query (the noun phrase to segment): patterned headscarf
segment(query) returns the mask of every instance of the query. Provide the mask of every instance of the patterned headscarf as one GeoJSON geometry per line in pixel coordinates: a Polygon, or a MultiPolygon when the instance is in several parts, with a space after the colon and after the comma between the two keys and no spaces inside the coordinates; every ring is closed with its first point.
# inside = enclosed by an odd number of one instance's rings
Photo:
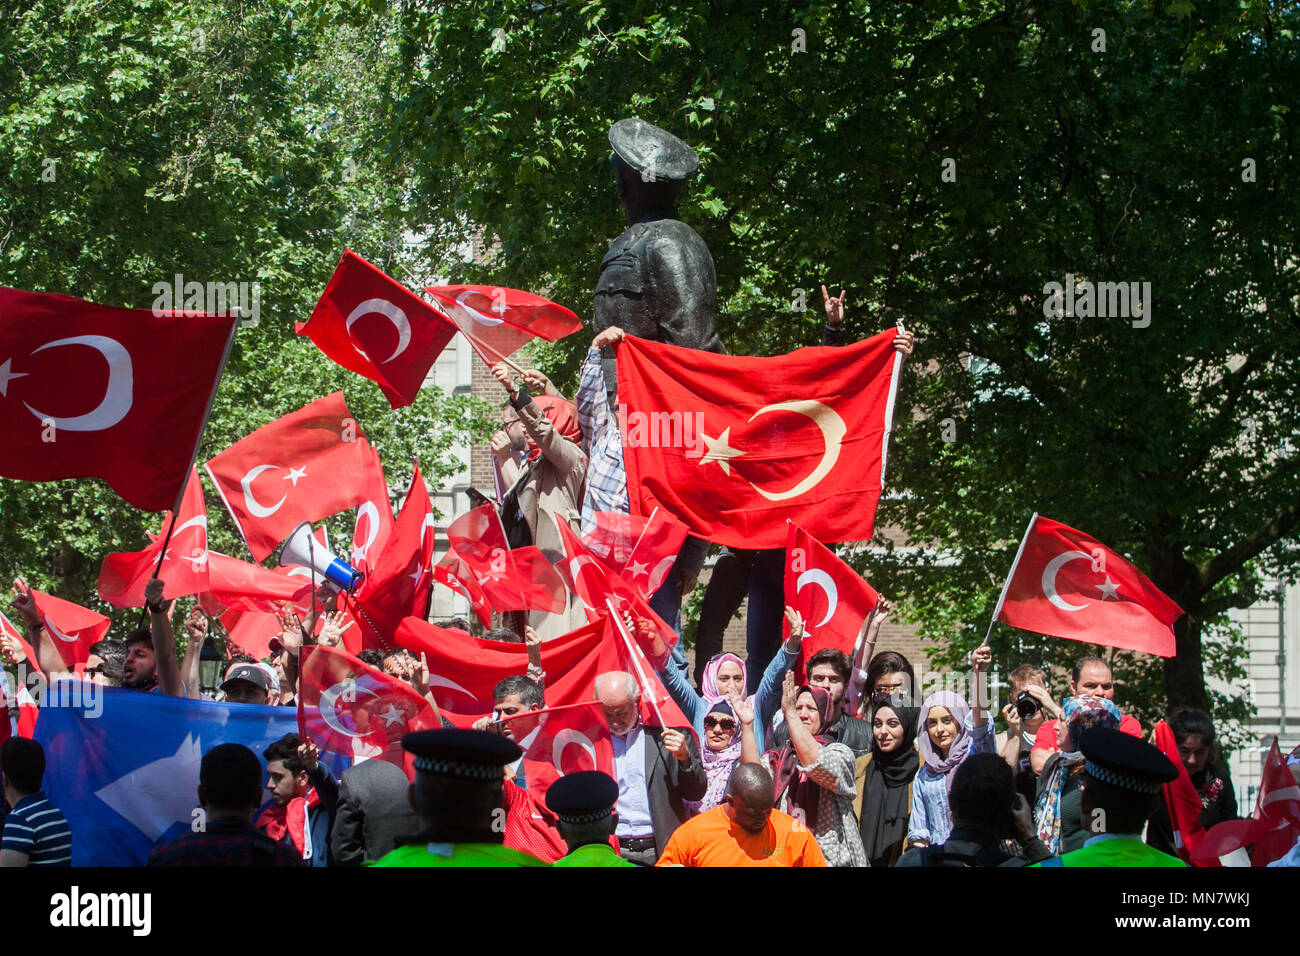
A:
{"type": "MultiPolygon", "coordinates": [[[[1035,807],[1035,816],[1039,837],[1054,856],[1060,851],[1061,804],[1066,782],[1075,770],[1083,765],[1084,757],[1079,751],[1059,751],[1052,754],[1044,768],[1044,779],[1035,807]]],[[[1111,700],[1099,697],[1077,696],[1065,699],[1063,706],[1063,719],[1068,724],[1073,724],[1088,716],[1092,725],[1117,729],[1122,719],[1121,713],[1111,700]]],[[[1072,735],[1070,742],[1077,744],[1072,735]]]]}
{"type": "Polygon", "coordinates": [[[969,751],[971,740],[966,728],[966,720],[970,710],[969,704],[959,695],[950,691],[941,691],[927,697],[922,705],[917,725],[917,744],[925,764],[933,773],[944,777],[946,789],[950,792],[952,784],[952,772],[963,762],[969,751]],[[941,758],[934,747],[927,729],[927,723],[930,711],[934,707],[941,707],[948,710],[957,726],[957,735],[950,747],[946,758],[941,758]]]}
{"type": "MultiPolygon", "coordinates": [[[[789,807],[803,809],[805,820],[815,820],[819,795],[821,790],[820,786],[810,780],[799,769],[799,760],[792,741],[788,741],[776,756],[773,772],[775,799],[779,801],[783,793],[789,788],[789,807]]],[[[819,713],[821,724],[818,732],[814,737],[819,744],[825,746],[835,741],[828,734],[835,708],[831,695],[824,687],[803,685],[796,691],[796,699],[806,693],[811,695],[819,713]]]]}
{"type": "Polygon", "coordinates": [[[730,661],[737,664],[740,668],[743,687],[747,678],[747,672],[745,664],[737,655],[729,652],[723,652],[710,658],[704,667],[700,684],[703,698],[709,701],[714,701],[724,698],[717,686],[717,675],[723,663],[730,661]]]}
{"type": "MultiPolygon", "coordinates": [[[[682,801],[692,814],[703,812],[719,806],[722,802],[732,770],[741,757],[741,728],[737,719],[737,725],[730,743],[723,750],[715,752],[701,738],[700,747],[703,767],[709,781],[704,797],[699,801],[682,801]]],[[[709,714],[718,714],[736,719],[733,709],[727,700],[720,699],[713,702],[709,710],[709,714]]]]}

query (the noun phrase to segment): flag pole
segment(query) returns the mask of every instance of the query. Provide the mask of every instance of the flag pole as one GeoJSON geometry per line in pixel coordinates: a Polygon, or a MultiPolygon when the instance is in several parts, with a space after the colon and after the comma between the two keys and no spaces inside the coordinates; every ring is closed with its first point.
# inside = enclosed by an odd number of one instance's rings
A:
{"type": "MultiPolygon", "coordinates": [[[[485,349],[493,354],[504,364],[522,376],[525,374],[525,370],[518,365],[512,362],[508,357],[470,333],[466,332],[464,328],[457,324],[457,328],[476,349],[481,348],[485,349]]],[[[483,357],[480,351],[480,357],[483,357]]]]}
{"type": "Polygon", "coordinates": [[[657,702],[650,690],[652,685],[641,664],[639,648],[635,645],[630,636],[626,631],[611,599],[607,597],[605,602],[610,614],[624,641],[628,646],[632,661],[640,679],[641,685],[645,689],[653,711],[659,722],[660,727],[668,729],[659,709],[657,702]]]}
{"type": "Polygon", "coordinates": [[[1009,587],[1030,535],[1037,521],[1038,513],[1034,512],[1029,522],[1003,586],[992,616],[988,630],[981,646],[985,646],[988,644],[992,629],[1002,609],[1009,587]]]}
{"type": "MultiPolygon", "coordinates": [[[[194,470],[202,437],[210,417],[215,400],[215,396],[224,373],[232,348],[239,321],[233,321],[231,326],[214,381],[205,408],[201,423],[196,435],[189,463],[185,471],[181,486],[178,490],[153,576],[157,578],[165,558],[166,551],[174,530],[177,516],[187,489],[189,477],[194,470]]],[[[232,307],[230,317],[237,320],[242,318],[239,307],[232,307]]],[[[147,608],[142,607],[140,627],[144,626],[147,619],[147,608]]]]}

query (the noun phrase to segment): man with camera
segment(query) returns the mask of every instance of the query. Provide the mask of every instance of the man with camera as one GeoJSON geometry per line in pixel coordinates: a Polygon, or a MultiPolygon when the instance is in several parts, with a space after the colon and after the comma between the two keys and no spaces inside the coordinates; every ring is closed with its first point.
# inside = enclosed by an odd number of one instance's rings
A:
{"type": "Polygon", "coordinates": [[[1062,712],[1047,690],[1047,677],[1041,669],[1031,664],[1023,664],[1011,671],[1008,678],[1011,702],[1003,708],[1002,715],[1009,730],[997,739],[997,750],[1015,774],[1015,788],[1032,806],[1036,797],[1037,775],[1031,767],[1030,756],[1037,733],[1045,720],[1058,718],[1062,712]]]}

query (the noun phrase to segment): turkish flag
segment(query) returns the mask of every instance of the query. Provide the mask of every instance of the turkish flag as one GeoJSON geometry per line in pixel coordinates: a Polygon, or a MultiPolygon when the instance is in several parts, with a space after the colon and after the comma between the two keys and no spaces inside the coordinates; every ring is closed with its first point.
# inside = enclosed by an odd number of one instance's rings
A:
{"type": "Polygon", "coordinates": [[[220,614],[219,619],[229,638],[229,643],[237,647],[242,651],[259,660],[271,655],[270,640],[280,634],[282,629],[276,614],[266,611],[231,608],[220,614]]]}
{"type": "Polygon", "coordinates": [[[146,511],[162,511],[175,505],[216,388],[226,348],[237,318],[212,316],[156,317],[151,311],[113,308],[66,296],[0,287],[0,432],[5,436],[6,452],[0,460],[0,476],[31,482],[83,477],[101,477],[127,502],[146,511]]]}
{"type": "Polygon", "coordinates": [[[1285,855],[1300,838],[1300,787],[1288,767],[1274,737],[1262,774],[1254,813],[1251,819],[1222,822],[1211,828],[1193,854],[1193,861],[1200,865],[1245,866],[1263,867],[1285,855]],[[1245,851],[1246,846],[1252,847],[1248,858],[1245,851]]]}
{"type": "MultiPolygon", "coordinates": [[[[272,570],[209,550],[209,589],[207,594],[215,604],[222,607],[243,610],[272,612],[281,601],[305,606],[305,599],[309,601],[312,591],[311,577],[289,573],[293,569],[279,568],[272,570]]],[[[217,610],[213,603],[204,601],[210,611],[217,610]]]]}
{"type": "Polygon", "coordinates": [[[37,611],[46,630],[69,669],[88,660],[89,647],[102,639],[110,625],[110,618],[79,605],[31,588],[37,611]]]}
{"type": "Polygon", "coordinates": [[[368,574],[372,566],[372,555],[377,557],[384,546],[393,527],[394,521],[388,488],[379,456],[372,446],[370,450],[373,458],[364,501],[358,506],[350,558],[350,563],[364,574],[368,574]]]}
{"type": "Polygon", "coordinates": [[[882,486],[901,355],[893,349],[894,329],[849,346],[808,348],[772,358],[721,355],[628,337],[618,348],[619,411],[631,513],[648,516],[661,503],[697,536],[734,547],[775,549],[785,544],[785,520],[795,521],[824,543],[870,539],[882,486]]]}
{"type": "Polygon", "coordinates": [[[664,686],[642,647],[642,642],[632,639],[622,622],[607,614],[602,621],[603,639],[606,644],[617,649],[622,670],[632,674],[640,687],[639,706],[641,719],[645,725],[681,729],[689,732],[695,738],[698,746],[699,739],[692,722],[686,717],[664,686]]]}
{"type": "Polygon", "coordinates": [[[485,628],[490,628],[492,612],[491,604],[468,563],[453,550],[448,550],[437,562],[432,569],[432,578],[468,600],[474,613],[485,628]]]}
{"type": "Polygon", "coordinates": [[[660,588],[672,567],[687,535],[686,526],[663,509],[656,507],[648,518],[620,512],[598,512],[594,514],[596,527],[582,538],[583,543],[612,572],[622,577],[644,597],[648,599],[660,588]]]}
{"type": "Polygon", "coordinates": [[[385,647],[389,645],[403,618],[413,615],[422,618],[427,611],[432,582],[431,567],[435,540],[434,529],[436,523],[427,489],[417,463],[411,485],[398,517],[383,549],[374,563],[371,574],[363,580],[355,595],[356,615],[362,625],[364,647],[385,647]]]}
{"type": "Polygon", "coordinates": [[[454,325],[410,290],[348,249],[344,254],[308,321],[294,325],[296,333],[308,336],[325,354],[339,365],[377,383],[394,409],[411,404],[438,356],[457,332],[454,325]]]}
{"type": "MultiPolygon", "coordinates": [[[[603,709],[598,701],[592,700],[561,707],[554,707],[515,716],[542,719],[526,749],[522,759],[526,786],[537,801],[544,805],[547,790],[560,777],[570,773],[597,770],[617,779],[611,738],[603,709]]],[[[518,743],[522,735],[515,732],[515,738],[518,743]]]]}
{"type": "Polygon", "coordinates": [[[342,392],[335,392],[255,431],[209,461],[205,468],[256,560],[264,561],[301,521],[314,521],[362,504],[373,483],[375,457],[345,403],[342,392]]]}
{"type": "Polygon", "coordinates": [[[590,621],[609,615],[610,604],[618,614],[630,614],[634,622],[634,636],[657,670],[665,665],[677,640],[676,632],[653,611],[637,589],[623,578],[606,568],[586,547],[564,520],[556,522],[567,556],[558,568],[566,583],[582,603],[590,621]]]}
{"type": "Polygon", "coordinates": [[[321,750],[351,756],[357,744],[383,750],[409,732],[440,728],[440,723],[432,707],[406,681],[388,675],[342,650],[320,645],[310,645],[303,648],[298,703],[298,719],[301,736],[312,739],[321,750]]]}
{"type": "Polygon", "coordinates": [[[1176,652],[1173,623],[1184,612],[1131,563],[1085,533],[1034,514],[1001,595],[994,619],[1026,631],[1169,657],[1176,652]]]}
{"type": "Polygon", "coordinates": [[[1161,787],[1162,796],[1170,819],[1174,845],[1179,857],[1190,865],[1198,847],[1205,837],[1206,832],[1198,820],[1203,808],[1200,797],[1191,781],[1182,760],[1174,733],[1165,721],[1161,720],[1154,727],[1155,744],[1178,771],[1177,779],[1161,787]]]}
{"type": "MultiPolygon", "coordinates": [[[[443,715],[461,728],[470,728],[475,720],[493,711],[493,690],[500,679],[525,673],[529,662],[526,645],[478,639],[456,630],[440,628],[416,617],[407,617],[397,630],[395,645],[426,656],[430,672],[430,688],[443,715]]],[[[602,672],[624,670],[617,645],[605,640],[604,622],[595,622],[543,643],[541,653],[548,702],[556,707],[593,700],[596,676],[602,672]]]]}
{"type": "Polygon", "coordinates": [[[572,311],[533,293],[500,287],[469,285],[425,287],[487,365],[497,364],[534,338],[555,341],[581,329],[581,322],[572,311]]]}
{"type": "Polygon", "coordinates": [[[174,518],[169,510],[164,517],[159,535],[150,546],[140,552],[108,554],[102,563],[97,588],[101,599],[119,608],[143,607],[145,585],[155,575],[164,581],[164,601],[209,590],[206,507],[198,474],[195,467],[191,471],[165,554],[162,546],[174,518]]]}
{"type": "MultiPolygon", "coordinates": [[[[785,604],[800,612],[804,621],[805,633],[795,673],[801,683],[805,679],[806,660],[824,648],[837,649],[852,657],[863,622],[879,600],[879,595],[857,572],[800,527],[791,522],[788,532],[784,580],[785,604]]],[[[789,622],[784,624],[784,636],[789,637],[789,622]]]]}
{"type": "MultiPolygon", "coordinates": [[[[24,669],[20,667],[15,696],[6,700],[4,709],[6,713],[0,715],[0,743],[9,736],[8,707],[14,704],[17,708],[16,720],[18,736],[31,739],[33,735],[40,708],[28,689],[28,681],[23,680],[24,669]]],[[[36,674],[45,679],[45,675],[40,667],[37,653],[25,639],[24,632],[16,626],[0,611],[0,633],[17,642],[22,649],[26,659],[24,667],[27,675],[36,674]]],[[[4,685],[0,681],[0,695],[4,685]]]]}
{"type": "Polygon", "coordinates": [[[468,570],[494,609],[500,611],[535,609],[557,614],[566,606],[564,583],[537,546],[526,546],[511,551],[498,513],[492,504],[483,504],[458,517],[448,526],[447,533],[451,548],[461,559],[458,571],[468,570]]]}

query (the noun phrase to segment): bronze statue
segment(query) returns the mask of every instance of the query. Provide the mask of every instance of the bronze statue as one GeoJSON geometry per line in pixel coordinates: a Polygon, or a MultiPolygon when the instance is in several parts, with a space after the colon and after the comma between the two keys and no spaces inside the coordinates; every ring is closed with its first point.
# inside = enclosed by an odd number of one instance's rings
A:
{"type": "MultiPolygon", "coordinates": [[[[726,351],[715,331],[716,275],[713,260],[703,239],[691,227],[677,219],[676,200],[687,178],[695,173],[700,162],[692,148],[671,133],[638,119],[624,119],[614,124],[609,134],[620,199],[631,225],[612,243],[602,261],[593,307],[593,326],[597,333],[610,326],[620,326],[626,333],[650,340],[719,353],[726,351]]],[[[604,368],[612,405],[617,369],[610,349],[605,351],[604,368]]]]}

